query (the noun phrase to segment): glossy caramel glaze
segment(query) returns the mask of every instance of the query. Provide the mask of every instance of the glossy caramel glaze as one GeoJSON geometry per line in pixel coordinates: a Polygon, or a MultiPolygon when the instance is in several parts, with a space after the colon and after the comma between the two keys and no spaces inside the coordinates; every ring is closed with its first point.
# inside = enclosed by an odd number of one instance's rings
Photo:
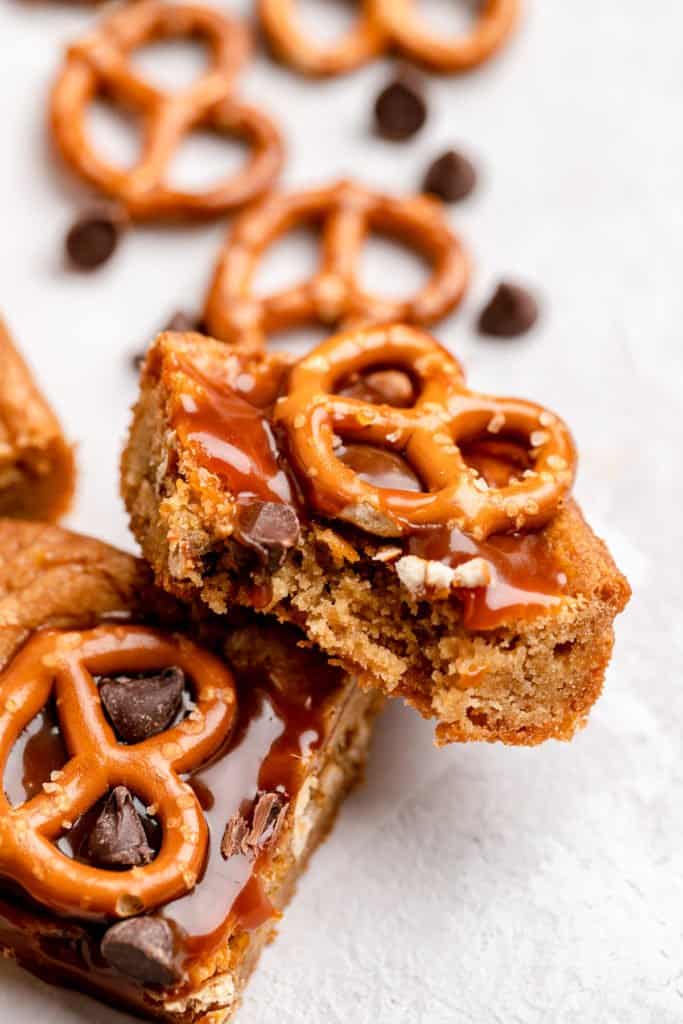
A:
{"type": "MultiPolygon", "coordinates": [[[[272,417],[278,394],[287,387],[287,375],[282,366],[262,364],[259,375],[233,370],[221,377],[212,371],[209,379],[185,356],[178,363],[187,383],[181,396],[182,406],[174,424],[204,467],[214,470],[238,501],[248,495],[294,503],[302,521],[315,516],[313,503],[302,503],[295,472],[290,466],[291,451],[286,435],[273,432],[272,417]],[[250,468],[247,475],[235,471],[235,448],[250,468]]],[[[542,530],[533,529],[533,514],[526,528],[492,533],[485,539],[452,525],[426,524],[390,541],[398,544],[404,553],[443,562],[454,567],[476,556],[486,559],[494,577],[489,587],[457,590],[452,599],[463,603],[466,627],[473,630],[491,630],[515,618],[530,618],[558,605],[566,583],[542,530]]],[[[398,370],[379,363],[343,376],[334,394],[341,401],[369,402],[367,424],[346,440],[344,417],[331,441],[337,468],[352,472],[356,480],[378,490],[381,510],[396,497],[430,500],[428,490],[399,444],[388,448],[381,443],[373,415],[390,407],[398,413],[419,399],[418,383],[408,365],[398,370]]],[[[463,464],[491,489],[501,494],[526,484],[535,463],[527,441],[505,432],[484,433],[462,439],[460,450],[463,464]]],[[[258,608],[267,607],[272,597],[268,580],[251,582],[251,603],[258,608]]],[[[372,551],[373,540],[352,528],[344,533],[357,546],[372,551]]],[[[337,518],[343,502],[331,500],[318,514],[337,518]]],[[[304,479],[299,471],[297,480],[310,496],[319,478],[304,479]]],[[[425,347],[432,357],[440,360],[442,350],[425,347]]],[[[355,404],[348,414],[352,418],[359,414],[355,404]]]]}
{"type": "MultiPolygon", "coordinates": [[[[238,375],[233,385],[211,380],[190,360],[182,360],[178,366],[192,386],[180,399],[174,418],[174,426],[181,440],[191,448],[200,464],[223,480],[226,486],[238,499],[253,497],[269,502],[288,503],[293,502],[293,489],[281,462],[271,426],[261,402],[267,403],[270,388],[247,373],[238,375]]],[[[276,387],[277,382],[275,377],[271,386],[276,387]]]]}
{"type": "MultiPolygon", "coordinates": [[[[203,872],[194,890],[155,911],[168,919],[176,936],[178,964],[184,968],[184,985],[193,986],[202,961],[223,945],[231,934],[254,930],[276,915],[264,879],[270,864],[270,852],[266,847],[253,862],[240,853],[223,860],[220,849],[225,826],[233,814],[250,807],[259,792],[276,791],[292,802],[304,778],[303,760],[319,750],[329,730],[327,715],[328,700],[340,686],[341,673],[316,656],[297,647],[294,636],[283,627],[272,645],[262,630],[263,648],[246,655],[252,666],[237,672],[237,715],[230,738],[210,760],[184,776],[198,800],[210,835],[203,872]]],[[[54,707],[50,702],[21,732],[8,759],[4,779],[5,794],[13,807],[32,797],[65,762],[68,753],[57,729],[54,707]]],[[[113,973],[100,956],[99,946],[105,923],[71,919],[79,937],[69,952],[66,942],[58,956],[53,948],[55,966],[62,960],[70,971],[81,970],[91,984],[104,984],[113,973]]],[[[88,866],[87,839],[104,797],[56,841],[60,851],[88,866]]],[[[0,932],[21,920],[27,908],[48,920],[47,912],[9,882],[4,888],[9,894],[0,905],[0,932]]],[[[160,823],[139,805],[151,846],[158,851],[161,840],[160,823]]],[[[10,942],[14,948],[30,940],[28,925],[24,936],[10,942]]],[[[67,924],[69,918],[54,916],[50,920],[67,924]]],[[[194,707],[187,699],[181,717],[194,707]]],[[[122,980],[123,987],[134,988],[134,982],[122,980]]]]}
{"type": "Polygon", "coordinates": [[[336,455],[342,463],[350,468],[363,480],[383,489],[403,490],[417,492],[422,489],[422,484],[407,462],[397,453],[370,445],[351,444],[336,448],[336,455]]]}
{"type": "MultiPolygon", "coordinates": [[[[485,558],[493,568],[493,580],[488,587],[457,591],[464,608],[464,625],[471,630],[488,630],[497,628],[513,618],[530,618],[557,605],[566,585],[566,577],[559,569],[543,532],[517,533],[493,536],[484,542],[474,541],[456,529],[438,528],[410,540],[409,553],[428,559],[435,559],[454,567],[474,557],[485,558]]],[[[529,466],[528,454],[523,446],[510,442],[494,440],[471,444],[463,453],[466,460],[492,486],[505,486],[529,466]]]]}

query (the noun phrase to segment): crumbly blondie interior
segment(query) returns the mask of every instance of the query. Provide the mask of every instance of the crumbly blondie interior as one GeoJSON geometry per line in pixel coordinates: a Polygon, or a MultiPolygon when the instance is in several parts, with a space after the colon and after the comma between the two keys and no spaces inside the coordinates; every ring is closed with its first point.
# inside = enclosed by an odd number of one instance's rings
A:
{"type": "Polygon", "coordinates": [[[629,586],[571,498],[534,539],[562,586],[551,599],[513,601],[506,614],[480,625],[466,615],[466,600],[442,595],[425,580],[398,573],[392,543],[318,517],[302,519],[297,541],[283,547],[276,561],[256,557],[236,531],[237,497],[218,474],[209,471],[176,428],[176,408],[192,388],[177,360],[193,359],[205,379],[236,380],[229,364],[238,357],[217,343],[196,335],[161,335],[149,353],[122,470],[122,487],[134,532],[162,587],[186,600],[199,596],[218,615],[240,603],[300,626],[310,642],[361,675],[362,684],[405,699],[423,715],[437,720],[437,742],[498,739],[511,744],[534,744],[550,738],[569,739],[582,724],[600,692],[613,644],[613,620],[628,601],[629,586]]]}
{"type": "MultiPolygon", "coordinates": [[[[0,674],[35,630],[45,625],[85,629],[100,621],[133,621],[186,630],[193,618],[192,635],[224,654],[238,679],[266,674],[284,694],[295,676],[303,688],[324,677],[320,708],[321,734],[301,760],[296,791],[287,806],[264,863],[259,859],[260,897],[280,913],[289,900],[308,859],[330,829],[343,797],[361,776],[381,696],[358,689],[353,678],[299,645],[296,630],[246,618],[233,626],[204,613],[194,616],[154,587],[145,564],[94,540],[35,524],[0,519],[0,674]]],[[[250,924],[235,911],[235,924],[227,925],[220,940],[194,950],[181,984],[169,988],[133,982],[104,962],[99,949],[102,927],[57,916],[22,896],[15,888],[3,886],[0,890],[0,952],[46,980],[75,988],[146,1017],[183,1024],[220,1024],[232,1018],[262,948],[274,935],[277,917],[262,914],[250,924]]],[[[214,765],[233,775],[241,769],[230,751],[214,765]]],[[[163,911],[173,919],[173,902],[163,911]]]]}
{"type": "Polygon", "coordinates": [[[74,467],[73,452],[65,440],[57,420],[33,381],[30,371],[15,349],[5,326],[0,319],[0,515],[54,521],[66,512],[71,498],[74,481],[74,467]]]}

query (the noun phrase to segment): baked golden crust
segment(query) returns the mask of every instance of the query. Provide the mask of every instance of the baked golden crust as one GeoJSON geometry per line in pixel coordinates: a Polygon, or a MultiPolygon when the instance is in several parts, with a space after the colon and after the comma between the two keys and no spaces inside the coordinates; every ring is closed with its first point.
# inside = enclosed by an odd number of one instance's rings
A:
{"type": "Polygon", "coordinates": [[[185,600],[199,597],[219,615],[235,603],[251,606],[299,626],[312,643],[361,674],[366,685],[405,699],[426,717],[437,719],[437,742],[480,740],[529,745],[551,738],[569,739],[582,724],[600,692],[613,644],[613,620],[627,602],[630,590],[603,543],[591,531],[573,500],[566,502],[548,526],[535,536],[555,577],[564,583],[552,599],[511,606],[505,615],[479,626],[467,620],[464,602],[453,597],[433,597],[404,583],[391,560],[383,561],[387,542],[320,518],[302,519],[299,536],[276,568],[250,560],[236,535],[237,495],[197,457],[197,449],[176,428],[178,405],[191,388],[180,364],[191,358],[205,376],[226,380],[235,376],[229,365],[239,355],[199,335],[161,335],[149,353],[122,470],[122,487],[134,532],[162,587],[185,600]]]}
{"type": "Polygon", "coordinates": [[[59,423],[33,380],[29,369],[15,348],[4,323],[0,319],[0,515],[55,521],[67,511],[73,491],[75,469],[72,449],[64,439],[59,423]]]}
{"type": "MultiPolygon", "coordinates": [[[[263,899],[278,912],[284,908],[310,855],[331,827],[340,801],[362,772],[375,716],[380,706],[376,696],[363,694],[348,675],[325,665],[320,657],[297,646],[299,635],[274,623],[247,622],[233,628],[209,615],[194,616],[154,586],[146,564],[100,542],[40,524],[0,519],[0,674],[34,630],[46,626],[81,630],[103,621],[153,624],[168,630],[187,629],[190,619],[196,620],[191,634],[227,658],[239,683],[242,674],[267,674],[290,700],[288,673],[299,658],[310,659],[295,672],[296,679],[313,680],[319,694],[320,743],[302,762],[301,775],[266,860],[258,870],[263,899]]],[[[223,931],[214,933],[215,922],[208,922],[211,936],[193,935],[193,953],[185,961],[183,982],[168,989],[136,983],[109,967],[103,970],[99,947],[102,925],[62,919],[4,887],[0,893],[0,951],[47,980],[77,988],[115,1005],[122,1005],[146,1017],[184,1024],[221,1024],[231,1018],[262,947],[274,934],[274,918],[266,914],[250,925],[232,909],[223,931]]],[[[253,772],[254,750],[251,739],[241,762],[242,730],[249,728],[250,712],[244,710],[236,732],[235,749],[224,755],[234,801],[235,776],[248,761],[253,772]]],[[[211,889],[212,902],[234,899],[233,883],[223,882],[225,893],[211,889]]],[[[164,911],[182,928],[196,913],[185,919],[175,902],[164,911]]],[[[208,866],[199,884],[217,884],[208,866]]],[[[212,843],[213,857],[224,826],[223,819],[212,843]]],[[[252,784],[250,775],[241,781],[247,791],[252,784]]],[[[216,878],[229,878],[224,864],[216,878]]]]}

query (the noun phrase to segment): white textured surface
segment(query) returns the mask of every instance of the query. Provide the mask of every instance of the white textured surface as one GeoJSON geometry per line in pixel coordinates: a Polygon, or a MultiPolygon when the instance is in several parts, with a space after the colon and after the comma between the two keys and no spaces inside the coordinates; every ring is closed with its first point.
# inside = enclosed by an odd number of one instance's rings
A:
{"type": "MultiPolygon", "coordinates": [[[[553,744],[531,751],[476,747],[433,750],[430,727],[396,704],[382,720],[366,787],[350,800],[334,835],[315,860],[274,946],[267,951],[240,1013],[241,1024],[296,1024],[300,1021],[381,1024],[678,1024],[683,1020],[683,896],[681,504],[683,263],[682,7],[679,0],[529,0],[525,27],[504,57],[471,77],[430,82],[432,123],[415,143],[395,148],[367,136],[369,102],[387,73],[380,63],[344,81],[313,87],[260,59],[244,79],[249,97],[266,99],[291,138],[287,181],[296,186],[349,172],[400,191],[419,181],[427,159],[445,144],[462,143],[477,156],[484,174],[477,196],[452,212],[475,258],[476,274],[466,306],[439,334],[463,357],[475,386],[536,398],[561,412],[575,429],[582,455],[578,493],[595,527],[607,536],[636,593],[619,626],[617,651],[606,689],[587,730],[570,746],[553,744]],[[547,307],[542,327],[526,340],[501,345],[476,339],[471,324],[482,299],[500,273],[540,285],[547,307]]],[[[44,97],[60,46],[91,19],[87,9],[5,1],[1,9],[0,158],[2,307],[79,446],[82,477],[72,525],[130,547],[116,486],[115,466],[135,385],[126,358],[175,308],[197,305],[222,228],[135,232],[113,263],[88,281],[62,272],[57,255],[76,193],[55,175],[43,138],[44,97]]],[[[125,1019],[77,996],[53,990],[8,966],[1,969],[0,1020],[27,1024],[39,1017],[55,1024],[125,1019]]],[[[388,254],[376,250],[375,273],[388,254]]]]}

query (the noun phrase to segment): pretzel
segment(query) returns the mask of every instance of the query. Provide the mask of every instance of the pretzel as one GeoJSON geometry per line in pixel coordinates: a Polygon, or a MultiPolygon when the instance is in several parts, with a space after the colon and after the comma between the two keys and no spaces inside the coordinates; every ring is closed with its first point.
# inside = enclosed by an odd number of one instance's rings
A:
{"type": "Polygon", "coordinates": [[[204,317],[209,333],[224,341],[241,344],[250,349],[264,348],[267,333],[315,322],[345,326],[360,323],[400,322],[430,324],[444,317],[460,302],[469,279],[469,263],[460,243],[449,226],[438,202],[422,195],[401,200],[370,191],[352,182],[342,181],[327,188],[287,195],[273,194],[238,218],[221,254],[206,301],[204,317]],[[400,237],[423,252],[434,266],[432,277],[416,295],[404,300],[373,295],[363,290],[355,277],[360,252],[368,230],[373,228],[400,237]],[[252,291],[252,279],[266,247],[293,228],[312,221],[323,222],[321,269],[309,280],[268,297],[255,297],[252,291]]]}
{"type": "Polygon", "coordinates": [[[250,49],[249,32],[238,22],[208,8],[188,3],[175,5],[153,0],[141,0],[124,6],[102,22],[98,28],[68,49],[66,59],[53,90],[51,101],[51,129],[64,160],[78,174],[102,192],[120,201],[134,220],[217,216],[255,199],[271,186],[283,164],[283,144],[279,131],[266,115],[233,99],[234,80],[250,49]],[[181,190],[164,182],[172,157],[186,135],[197,127],[247,139],[253,153],[244,168],[234,176],[205,191],[181,190]],[[212,58],[206,72],[188,88],[171,93],[157,88],[133,71],[129,58],[134,50],[156,39],[199,37],[205,42],[212,58]],[[103,93],[141,119],[144,143],[140,160],[130,168],[119,168],[99,156],[86,131],[86,111],[93,98],[103,93]]]}
{"type": "Polygon", "coordinates": [[[427,27],[417,11],[416,0],[362,0],[360,17],[345,36],[334,44],[318,44],[307,36],[299,24],[296,0],[258,0],[261,21],[273,47],[283,60],[306,74],[319,75],[334,75],[352,70],[393,47],[405,57],[441,72],[461,72],[476,66],[491,57],[504,43],[514,28],[519,16],[520,0],[485,0],[471,32],[458,38],[447,40],[427,27]]]}
{"type": "Polygon", "coordinates": [[[62,735],[71,760],[43,786],[43,792],[19,807],[12,807],[0,791],[0,875],[17,883],[33,898],[62,914],[124,917],[141,913],[185,894],[193,887],[204,865],[209,831],[195,794],[178,776],[199,767],[228,738],[237,712],[234,678],[222,663],[181,636],[166,636],[149,628],[115,625],[84,632],[45,631],[35,634],[0,677],[0,765],[3,771],[13,743],[54,692],[62,735]],[[122,872],[101,870],[68,858],[53,842],[113,787],[123,785],[154,808],[165,835],[160,851],[151,864],[122,872]],[[176,726],[132,747],[118,743],[103,713],[93,675],[153,671],[176,664],[193,678],[197,710],[176,726]]]}
{"type": "Polygon", "coordinates": [[[427,334],[409,327],[395,326],[352,330],[327,340],[292,369],[287,394],[275,405],[275,421],[285,428],[289,455],[300,478],[306,481],[313,505],[321,514],[346,520],[383,537],[414,533],[429,525],[453,525],[480,541],[494,533],[541,526],[550,519],[573,482],[576,457],[569,429],[555,416],[538,405],[515,399],[490,397],[468,390],[460,363],[427,334]],[[507,486],[491,488],[465,461],[458,444],[488,434],[522,438],[530,445],[533,467],[507,486]],[[335,455],[335,445],[338,438],[394,450],[407,460],[427,489],[421,492],[381,489],[364,480],[335,455]],[[405,371],[417,387],[418,397],[411,408],[376,405],[334,393],[351,376],[378,367],[405,371]]]}

